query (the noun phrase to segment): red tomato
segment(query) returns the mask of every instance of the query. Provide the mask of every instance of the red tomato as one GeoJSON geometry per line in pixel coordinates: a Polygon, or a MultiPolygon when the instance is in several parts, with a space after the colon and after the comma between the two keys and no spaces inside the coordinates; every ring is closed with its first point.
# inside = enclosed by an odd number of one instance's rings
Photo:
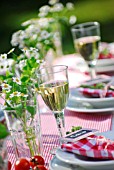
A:
{"type": "Polygon", "coordinates": [[[32,169],[35,170],[47,170],[47,168],[46,168],[42,165],[37,165],[32,169]]]}
{"type": "Polygon", "coordinates": [[[33,164],[35,163],[30,161],[29,163],[31,168],[33,168],[37,165],[33,164]]]}
{"type": "Polygon", "coordinates": [[[30,166],[29,161],[24,158],[20,158],[22,159],[17,160],[15,164],[15,170],[29,170],[30,168],[30,166]]]}
{"type": "Polygon", "coordinates": [[[38,165],[44,165],[45,163],[43,157],[39,156],[40,155],[36,155],[32,157],[30,161],[31,162],[33,162],[35,166],[38,165]]]}
{"type": "Polygon", "coordinates": [[[8,170],[11,170],[11,167],[12,165],[10,161],[8,161],[8,170]]]}

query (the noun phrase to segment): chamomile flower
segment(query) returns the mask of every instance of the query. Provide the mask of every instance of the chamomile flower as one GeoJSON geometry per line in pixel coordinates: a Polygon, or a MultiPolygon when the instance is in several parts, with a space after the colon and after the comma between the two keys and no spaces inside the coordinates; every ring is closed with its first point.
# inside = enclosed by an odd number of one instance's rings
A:
{"type": "Polygon", "coordinates": [[[46,5],[42,6],[39,10],[40,12],[47,13],[50,11],[50,6],[46,5]]]}
{"type": "Polygon", "coordinates": [[[58,12],[62,11],[64,7],[62,3],[56,3],[53,7],[52,9],[51,7],[51,12],[58,12]]]}
{"type": "Polygon", "coordinates": [[[5,83],[3,83],[2,85],[1,83],[2,90],[9,91],[10,91],[11,87],[9,84],[5,83]]]}
{"type": "Polygon", "coordinates": [[[73,16],[70,16],[69,22],[71,25],[76,23],[77,19],[76,16],[72,15],[73,16]]]}
{"type": "Polygon", "coordinates": [[[50,33],[45,30],[41,32],[40,37],[41,40],[46,39],[48,39],[50,37],[50,33]]]}
{"type": "Polygon", "coordinates": [[[7,58],[7,54],[5,53],[3,54],[1,54],[0,57],[0,61],[6,60],[7,58]]]}
{"type": "Polygon", "coordinates": [[[20,96],[22,97],[26,97],[24,98],[28,97],[28,95],[23,93],[22,92],[20,96]]]}
{"type": "Polygon", "coordinates": [[[11,93],[9,97],[11,98],[16,97],[20,97],[21,96],[21,92],[16,91],[12,93],[11,93]]]}
{"type": "Polygon", "coordinates": [[[66,5],[66,6],[68,10],[72,10],[74,8],[74,4],[70,2],[69,1],[66,5]]]}
{"type": "Polygon", "coordinates": [[[13,77],[13,82],[17,83],[17,84],[21,85],[21,81],[20,78],[16,77],[13,77]]]}
{"type": "Polygon", "coordinates": [[[52,5],[56,4],[58,1],[59,0],[49,0],[49,4],[52,5]]]}

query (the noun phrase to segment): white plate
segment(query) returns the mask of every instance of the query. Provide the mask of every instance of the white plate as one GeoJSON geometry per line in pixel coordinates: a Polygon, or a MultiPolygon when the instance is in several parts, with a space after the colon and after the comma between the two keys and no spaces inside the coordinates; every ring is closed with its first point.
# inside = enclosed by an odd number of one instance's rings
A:
{"type": "Polygon", "coordinates": [[[97,67],[96,66],[96,71],[97,73],[104,72],[109,72],[114,71],[114,64],[110,65],[104,65],[97,67]]]}
{"type": "MultiPolygon", "coordinates": [[[[69,164],[78,165],[85,168],[85,169],[96,170],[113,170],[114,168],[114,160],[95,160],[94,158],[94,160],[87,157],[86,157],[79,155],[74,154],[67,152],[65,152],[60,149],[58,149],[56,153],[56,156],[57,158],[65,163],[69,164]]],[[[106,131],[108,132],[103,132],[98,134],[98,135],[102,135],[109,139],[114,140],[114,135],[113,131],[106,131]]]]}
{"type": "Polygon", "coordinates": [[[63,162],[56,158],[56,156],[50,161],[49,166],[49,170],[84,170],[84,169],[76,165],[73,165],[67,164],[63,162]]]}
{"type": "MultiPolygon", "coordinates": [[[[85,97],[81,92],[80,93],[78,88],[77,88],[72,88],[71,90],[70,88],[70,93],[67,107],[71,108],[70,107],[76,108],[74,107],[81,109],[79,108],[92,109],[97,109],[112,108],[114,107],[114,97],[109,97],[99,98],[85,97]]],[[[114,77],[107,77],[109,78],[95,79],[94,80],[87,82],[86,82],[82,84],[92,85],[96,83],[109,82],[113,79],[114,79],[114,77]]]]}
{"type": "Polygon", "coordinates": [[[79,106],[81,107],[76,106],[75,102],[73,107],[73,102],[72,105],[68,104],[66,108],[67,109],[73,111],[79,112],[90,113],[99,113],[112,112],[114,111],[114,110],[113,106],[112,108],[104,108],[96,109],[92,108],[94,109],[90,108],[83,107],[79,106]]]}
{"type": "Polygon", "coordinates": [[[96,66],[97,67],[106,66],[111,65],[109,66],[114,65],[114,58],[110,59],[98,59],[96,66]]]}
{"type": "Polygon", "coordinates": [[[66,152],[63,151],[59,149],[58,151],[57,149],[56,156],[57,158],[62,161],[68,164],[78,165],[86,169],[95,170],[114,170],[114,160],[95,160],[94,158],[94,160],[83,156],[70,153],[66,152]]]}

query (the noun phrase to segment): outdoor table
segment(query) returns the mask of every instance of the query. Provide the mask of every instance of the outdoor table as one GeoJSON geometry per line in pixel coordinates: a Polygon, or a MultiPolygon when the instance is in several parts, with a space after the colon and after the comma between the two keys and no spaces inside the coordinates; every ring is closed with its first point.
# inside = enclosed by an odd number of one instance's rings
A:
{"type": "MultiPolygon", "coordinates": [[[[79,113],[74,111],[70,111],[66,109],[65,110],[65,121],[66,131],[68,131],[70,130],[72,126],[81,126],[85,128],[91,128],[95,129],[97,128],[100,132],[107,131],[114,129],[114,117],[112,112],[108,113],[101,113],[103,114],[97,113],[83,113],[85,112],[79,113]]],[[[50,150],[55,147],[59,145],[59,136],[58,131],[56,125],[55,119],[52,113],[48,110],[47,112],[43,113],[41,113],[41,123],[42,131],[43,151],[43,156],[45,160],[46,165],[47,169],[49,166],[49,162],[53,157],[54,156],[50,154],[50,150]]],[[[60,63],[58,64],[63,64],[63,63],[69,66],[69,73],[68,71],[69,77],[69,81],[70,87],[75,87],[81,83],[90,79],[89,75],[86,73],[82,72],[78,70],[73,70],[72,67],[73,62],[70,62],[74,56],[68,56],[65,58],[63,57],[59,62],[59,60],[54,63],[55,64],[60,63]],[[67,59],[70,57],[70,60],[67,59]],[[71,67],[70,65],[71,63],[71,67]]],[[[15,156],[13,146],[11,140],[8,140],[7,142],[8,158],[12,163],[12,170],[14,170],[14,163],[16,159],[15,156]]]]}

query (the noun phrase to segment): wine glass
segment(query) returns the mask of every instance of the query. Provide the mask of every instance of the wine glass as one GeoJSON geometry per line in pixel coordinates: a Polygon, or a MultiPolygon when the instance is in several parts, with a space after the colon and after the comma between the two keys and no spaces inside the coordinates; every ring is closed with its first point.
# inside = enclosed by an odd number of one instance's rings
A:
{"type": "Polygon", "coordinates": [[[52,112],[56,120],[58,130],[60,138],[61,136],[62,138],[65,134],[65,130],[64,113],[64,109],[67,103],[68,98],[69,94],[69,90],[68,73],[68,66],[62,65],[57,65],[49,67],[48,66],[40,69],[37,74],[39,87],[39,92],[41,95],[45,103],[52,112]]]}
{"type": "Polygon", "coordinates": [[[72,34],[74,42],[74,45],[76,49],[81,55],[85,60],[87,63],[89,70],[91,78],[92,79],[96,77],[95,67],[96,65],[97,59],[99,55],[99,51],[100,35],[100,24],[97,22],[85,22],[87,23],[78,24],[73,26],[71,29],[72,34]]]}

